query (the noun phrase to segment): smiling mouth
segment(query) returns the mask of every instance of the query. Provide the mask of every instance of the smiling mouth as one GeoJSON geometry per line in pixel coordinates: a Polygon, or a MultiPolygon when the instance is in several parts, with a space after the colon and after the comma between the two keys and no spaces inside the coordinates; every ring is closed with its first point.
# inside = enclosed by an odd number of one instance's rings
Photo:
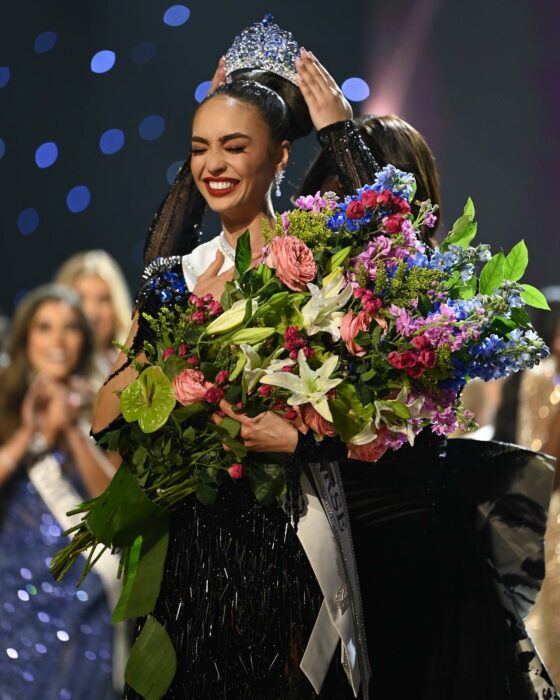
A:
{"type": "Polygon", "coordinates": [[[205,178],[204,183],[209,194],[219,197],[227,195],[234,191],[239,184],[238,180],[223,178],[205,178]]]}

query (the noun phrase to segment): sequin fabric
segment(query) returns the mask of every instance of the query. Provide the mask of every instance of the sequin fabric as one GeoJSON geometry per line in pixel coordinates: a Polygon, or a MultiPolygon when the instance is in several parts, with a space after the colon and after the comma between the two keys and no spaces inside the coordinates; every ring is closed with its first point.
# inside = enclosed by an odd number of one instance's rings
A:
{"type": "MultiPolygon", "coordinates": [[[[281,507],[257,507],[247,480],[229,480],[222,485],[216,505],[204,506],[193,498],[185,501],[172,516],[170,544],[163,583],[155,614],[170,634],[177,652],[178,666],[175,679],[165,698],[169,700],[182,700],[186,698],[236,700],[293,699],[304,700],[317,697],[311,685],[299,668],[299,663],[322,601],[321,593],[294,531],[281,507]]],[[[354,697],[341,666],[336,656],[320,697],[338,700],[354,697]]],[[[129,700],[139,700],[139,696],[129,688],[124,695],[129,700]]]]}
{"type": "Polygon", "coordinates": [[[61,527],[47,508],[26,475],[22,474],[8,486],[0,526],[0,700],[107,700],[115,698],[112,675],[113,634],[107,601],[101,580],[92,572],[78,589],[76,585],[81,569],[76,565],[61,583],[55,583],[48,569],[51,557],[66,544],[67,539],[62,536],[61,527]]]}

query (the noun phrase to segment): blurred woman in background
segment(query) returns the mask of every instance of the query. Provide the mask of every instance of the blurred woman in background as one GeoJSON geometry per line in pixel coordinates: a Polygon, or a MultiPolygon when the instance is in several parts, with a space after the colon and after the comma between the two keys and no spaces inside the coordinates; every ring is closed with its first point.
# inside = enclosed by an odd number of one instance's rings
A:
{"type": "Polygon", "coordinates": [[[3,608],[0,625],[0,684],[3,700],[30,700],[50,698],[113,699],[112,659],[115,655],[107,596],[101,578],[115,566],[109,556],[77,590],[79,570],[72,571],[61,585],[54,582],[48,570],[50,559],[66,543],[62,532],[74,523],[65,514],[82,500],[99,494],[107,487],[114,470],[88,436],[86,427],[80,424],[80,418],[90,407],[90,392],[87,377],[93,351],[93,336],[77,294],[68,288],[50,285],[38,289],[28,295],[16,312],[11,331],[9,364],[0,375],[0,595],[3,608]]]}
{"type": "Polygon", "coordinates": [[[97,390],[105,378],[118,353],[113,345],[114,341],[123,342],[126,337],[131,318],[132,304],[128,287],[122,271],[116,261],[104,250],[92,250],[76,254],[64,262],[55,276],[55,283],[71,287],[77,291],[80,297],[83,309],[93,329],[95,341],[95,353],[92,371],[92,379],[97,390]]]}

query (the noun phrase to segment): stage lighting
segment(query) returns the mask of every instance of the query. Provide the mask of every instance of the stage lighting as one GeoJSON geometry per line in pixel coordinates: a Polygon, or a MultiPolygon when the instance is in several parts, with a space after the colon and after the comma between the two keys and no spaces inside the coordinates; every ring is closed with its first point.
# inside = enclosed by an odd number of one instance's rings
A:
{"type": "Polygon", "coordinates": [[[173,184],[178,171],[183,162],[182,160],[177,160],[170,165],[167,170],[166,174],[166,178],[169,184],[173,184]]]}
{"type": "Polygon", "coordinates": [[[139,133],[141,138],[145,140],[156,140],[162,135],[165,130],[165,120],[162,116],[156,115],[149,115],[142,120],[139,126],[139,133]]]}
{"type": "Polygon", "coordinates": [[[38,167],[42,169],[47,168],[54,164],[58,157],[58,150],[57,145],[53,142],[47,142],[40,145],[37,149],[35,155],[35,161],[38,167]]]}
{"type": "Polygon", "coordinates": [[[166,10],[163,17],[163,21],[166,25],[174,27],[180,26],[187,22],[190,16],[191,12],[189,8],[183,5],[173,5],[166,10]]]}
{"type": "Polygon", "coordinates": [[[341,87],[343,93],[348,100],[355,102],[361,102],[369,97],[370,91],[368,84],[362,79],[358,77],[351,77],[344,81],[341,87]]]}
{"type": "Polygon", "coordinates": [[[156,46],[153,42],[147,41],[143,41],[136,44],[131,51],[131,57],[132,61],[139,64],[143,64],[147,63],[153,59],[156,53],[156,46]]]}
{"type": "Polygon", "coordinates": [[[204,99],[208,93],[211,83],[212,82],[208,80],[203,82],[198,85],[195,91],[195,98],[197,102],[201,103],[204,99]]]}
{"type": "Polygon", "coordinates": [[[55,32],[51,31],[45,31],[38,35],[35,40],[34,45],[34,51],[37,53],[46,53],[52,50],[56,44],[57,40],[57,36],[55,32]]]}
{"type": "Polygon", "coordinates": [[[85,210],[89,206],[91,199],[91,195],[87,186],[79,185],[70,190],[67,195],[66,201],[68,209],[73,213],[79,213],[85,210]]]}
{"type": "Polygon", "coordinates": [[[96,53],[91,60],[91,68],[92,72],[99,74],[107,72],[113,68],[116,60],[116,53],[110,50],[103,50],[96,53]]]}
{"type": "Polygon", "coordinates": [[[1,88],[5,87],[8,83],[10,79],[10,68],[6,66],[0,66],[0,88],[1,88]]]}
{"type": "Polygon", "coordinates": [[[125,141],[125,136],[123,131],[119,129],[113,128],[104,132],[100,138],[99,142],[99,146],[102,153],[109,155],[116,153],[122,149],[125,141]]]}
{"type": "Polygon", "coordinates": [[[26,236],[32,234],[39,227],[39,215],[36,209],[30,207],[21,211],[17,219],[17,227],[21,234],[26,236]]]}

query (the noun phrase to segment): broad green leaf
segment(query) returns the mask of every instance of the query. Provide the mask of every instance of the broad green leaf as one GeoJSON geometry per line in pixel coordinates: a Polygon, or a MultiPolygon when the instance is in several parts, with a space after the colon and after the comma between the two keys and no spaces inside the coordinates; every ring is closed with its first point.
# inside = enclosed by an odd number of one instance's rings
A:
{"type": "Polygon", "coordinates": [[[411,416],[410,410],[408,408],[405,404],[396,400],[387,400],[383,401],[379,401],[378,403],[390,410],[398,417],[406,420],[410,418],[411,416]]]}
{"type": "Polygon", "coordinates": [[[263,505],[271,505],[280,495],[285,485],[284,472],[284,466],[273,464],[267,464],[263,466],[261,478],[251,479],[252,485],[256,500],[263,505]]]}
{"type": "Polygon", "coordinates": [[[505,279],[512,281],[518,281],[524,274],[528,264],[528,251],[524,240],[522,240],[515,245],[505,259],[504,270],[505,279]]]}
{"type": "Polygon", "coordinates": [[[481,294],[490,294],[502,284],[504,280],[504,271],[505,257],[502,251],[492,257],[483,268],[480,275],[479,286],[479,290],[481,294]]]}
{"type": "Polygon", "coordinates": [[[349,440],[363,429],[372,416],[373,408],[371,405],[365,407],[360,400],[355,386],[349,382],[344,382],[336,388],[336,397],[328,402],[333,418],[333,423],[337,431],[345,442],[349,440]]]}
{"type": "Polygon", "coordinates": [[[125,671],[125,681],[146,700],[160,700],[166,693],[175,675],[177,663],[175,651],[169,635],[163,627],[152,615],[148,616],[140,634],[134,643],[132,647],[125,671]]]}
{"type": "Polygon", "coordinates": [[[473,201],[471,197],[468,197],[467,201],[464,207],[463,214],[468,217],[472,220],[474,220],[475,214],[475,209],[473,201]]]}
{"type": "Polygon", "coordinates": [[[205,505],[213,505],[217,498],[217,493],[215,489],[208,484],[204,483],[200,483],[197,487],[195,494],[196,498],[200,502],[205,505]]]}
{"type": "Polygon", "coordinates": [[[440,245],[440,249],[444,251],[448,249],[450,245],[459,245],[462,247],[467,247],[476,235],[477,229],[477,225],[474,221],[474,205],[469,197],[465,206],[463,215],[456,220],[450,232],[440,245]]]}
{"type": "Polygon", "coordinates": [[[171,355],[163,364],[163,370],[166,376],[171,380],[178,374],[189,366],[185,359],[180,357],[177,355],[171,355]]]}
{"type": "Polygon", "coordinates": [[[523,290],[520,295],[527,305],[537,308],[547,310],[551,310],[545,296],[540,290],[528,284],[522,284],[523,290]]]}
{"type": "Polygon", "coordinates": [[[132,549],[121,595],[112,616],[113,623],[145,615],[153,611],[160,591],[168,545],[169,535],[169,519],[167,513],[163,512],[160,516],[152,520],[149,527],[142,536],[136,539],[132,549]]]}
{"type": "Polygon", "coordinates": [[[152,502],[140,487],[126,466],[124,465],[119,468],[105,492],[98,497],[86,518],[87,527],[99,541],[108,546],[125,547],[132,546],[137,537],[145,533],[154,519],[164,517],[166,512],[162,507],[152,502]]]}
{"type": "Polygon", "coordinates": [[[196,402],[181,407],[174,410],[172,414],[175,419],[181,423],[182,423],[198,413],[203,411],[207,408],[207,404],[200,402],[196,402]]]}
{"type": "Polygon", "coordinates": [[[241,425],[238,421],[229,417],[230,416],[226,416],[220,421],[219,427],[227,432],[230,437],[236,438],[240,431],[241,425]]]}
{"type": "Polygon", "coordinates": [[[134,382],[124,389],[120,397],[120,403],[123,416],[127,422],[138,421],[139,426],[144,433],[153,433],[165,424],[176,403],[173,391],[173,385],[169,379],[159,367],[153,366],[144,370],[134,382]]]}
{"type": "Polygon", "coordinates": [[[239,238],[236,245],[235,266],[239,276],[240,277],[249,269],[252,259],[249,231],[245,231],[239,238]]]}

